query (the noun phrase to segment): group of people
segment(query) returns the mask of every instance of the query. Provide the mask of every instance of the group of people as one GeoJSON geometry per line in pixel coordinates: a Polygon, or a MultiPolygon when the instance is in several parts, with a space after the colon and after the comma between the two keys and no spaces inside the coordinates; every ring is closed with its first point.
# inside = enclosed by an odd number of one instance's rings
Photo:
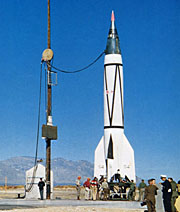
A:
{"type": "MultiPolygon", "coordinates": [[[[85,187],[85,200],[95,200],[100,199],[107,200],[109,191],[109,187],[107,181],[107,179],[102,176],[100,180],[99,181],[97,177],[95,177],[91,180],[92,179],[88,178],[87,179],[83,184],[84,189],[85,187]]],[[[77,199],[80,200],[81,184],[80,182],[81,178],[79,175],[76,181],[77,199]]]]}
{"type": "MultiPolygon", "coordinates": [[[[161,175],[161,178],[162,182],[160,183],[162,186],[162,195],[164,207],[165,212],[177,212],[175,205],[176,200],[179,195],[180,197],[180,182],[179,180],[177,184],[170,176],[168,179],[166,175],[161,175]]],[[[107,200],[109,195],[110,195],[110,190],[109,186],[107,182],[107,179],[102,176],[99,181],[95,176],[92,180],[89,177],[83,184],[83,185],[85,192],[85,200],[95,200],[100,199],[107,200]]],[[[148,184],[147,186],[143,179],[138,187],[139,193],[139,199],[142,203],[142,205],[147,204],[148,212],[156,212],[156,207],[155,209],[156,201],[156,197],[158,188],[154,179],[153,178],[148,180],[148,184]]],[[[127,183],[129,184],[128,200],[134,200],[136,186],[133,180],[127,183]]],[[[80,200],[81,192],[81,181],[80,183],[81,178],[79,175],[76,181],[77,199],[80,200]]],[[[41,199],[43,199],[43,192],[45,184],[42,180],[42,178],[40,178],[40,180],[38,184],[41,199]]]]}
{"type": "MultiPolygon", "coordinates": [[[[110,198],[110,191],[113,190],[115,194],[124,193],[126,193],[127,186],[129,189],[125,199],[130,200],[134,200],[135,196],[135,192],[136,186],[133,180],[130,181],[122,180],[123,179],[119,176],[115,176],[113,181],[111,178],[110,184],[113,183],[120,182],[118,183],[122,182],[126,184],[126,186],[119,187],[117,186],[113,186],[109,185],[106,178],[102,176],[101,177],[99,181],[97,177],[95,177],[91,180],[89,177],[83,184],[83,185],[85,192],[85,200],[100,200],[98,199],[107,200],[109,196],[110,198]]],[[[82,177],[78,176],[76,181],[77,199],[80,200],[81,183],[80,182],[81,178],[82,177]]],[[[142,192],[143,186],[141,182],[141,184],[140,195],[142,192]]],[[[143,202],[144,196],[140,198],[143,202]]],[[[144,182],[145,186],[147,185],[144,182]]],[[[143,180],[142,180],[143,182],[145,181],[143,180]]]]}
{"type": "MultiPolygon", "coordinates": [[[[160,183],[162,186],[162,195],[165,212],[177,212],[175,205],[176,200],[178,196],[179,194],[180,196],[180,182],[179,180],[177,184],[170,176],[168,179],[166,175],[161,175],[161,178],[162,182],[160,183]]],[[[83,185],[85,189],[85,200],[95,200],[100,199],[107,200],[108,196],[109,196],[110,192],[109,186],[107,182],[107,179],[103,177],[99,180],[95,177],[91,180],[89,177],[83,184],[83,185]]],[[[142,202],[142,205],[147,204],[148,212],[156,212],[156,207],[155,209],[156,202],[155,198],[157,194],[158,188],[155,179],[154,180],[153,178],[148,180],[148,184],[147,186],[143,179],[138,187],[139,193],[139,201],[142,202]]],[[[130,181],[129,184],[128,200],[134,200],[136,187],[135,183],[132,181],[130,181]]],[[[80,183],[81,177],[79,176],[76,181],[77,197],[78,201],[80,198],[80,193],[81,185],[80,183]]]]}
{"type": "MultiPolygon", "coordinates": [[[[167,176],[165,175],[161,175],[161,177],[160,177],[162,181],[160,184],[162,185],[162,195],[164,207],[165,212],[177,212],[175,205],[176,200],[178,196],[179,194],[180,196],[180,181],[178,181],[178,185],[170,176],[167,180],[167,176]]],[[[147,187],[143,179],[139,186],[139,192],[140,196],[139,200],[144,202],[141,204],[147,204],[148,212],[155,212],[156,210],[155,206],[156,204],[155,195],[156,197],[158,188],[156,184],[155,179],[151,178],[153,179],[149,179],[148,182],[149,185],[147,187]]]]}
{"type": "MultiPolygon", "coordinates": [[[[99,178],[95,177],[91,180],[89,177],[83,184],[83,185],[85,192],[85,200],[108,200],[106,199],[110,198],[110,194],[113,189],[114,193],[114,194],[118,194],[122,192],[125,193],[126,193],[127,186],[129,189],[127,196],[126,196],[128,200],[134,200],[135,188],[136,188],[135,184],[133,180],[129,181],[122,180],[119,176],[114,180],[117,180],[117,182],[122,182],[126,184],[126,186],[121,187],[121,188],[117,186],[113,186],[109,185],[106,178],[102,176],[101,177],[98,181],[98,179],[99,178]]],[[[81,183],[80,182],[81,178],[79,175],[76,181],[77,199],[80,200],[81,183]]],[[[111,180],[110,183],[116,182],[111,180]]]]}

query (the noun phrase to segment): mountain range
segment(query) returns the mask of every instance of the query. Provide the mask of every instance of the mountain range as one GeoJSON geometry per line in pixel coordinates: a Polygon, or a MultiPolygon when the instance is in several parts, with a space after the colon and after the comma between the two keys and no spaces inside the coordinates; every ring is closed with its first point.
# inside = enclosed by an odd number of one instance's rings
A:
{"type": "MultiPolygon", "coordinates": [[[[87,177],[93,178],[93,168],[94,170],[93,164],[89,162],[84,160],[74,161],[68,160],[61,158],[56,158],[51,160],[51,165],[54,177],[54,185],[61,184],[74,184],[77,177],[77,176],[81,176],[82,178],[82,182],[84,182],[87,177]]],[[[3,185],[5,184],[5,178],[7,178],[7,184],[10,185],[25,185],[25,181],[26,171],[33,167],[34,165],[34,158],[32,157],[14,157],[9,159],[0,161],[0,184],[3,185]]],[[[46,166],[45,165],[45,160],[43,160],[42,165],[46,166]]]]}
{"type": "MultiPolygon", "coordinates": [[[[76,161],[68,160],[61,158],[56,158],[51,160],[51,165],[53,173],[54,179],[54,185],[70,185],[75,184],[75,182],[77,178],[77,176],[81,176],[82,180],[80,181],[84,182],[89,176],[92,179],[94,171],[94,165],[91,163],[87,161],[83,160],[76,161]]],[[[7,184],[10,185],[25,185],[26,171],[33,167],[34,165],[34,158],[32,157],[23,156],[21,157],[13,157],[6,160],[1,160],[0,163],[0,185],[4,185],[5,183],[5,178],[7,178],[7,184]]],[[[136,184],[139,184],[141,182],[141,178],[140,178],[136,176],[136,184]]],[[[45,159],[43,159],[42,165],[46,166],[45,165],[45,159]]]]}

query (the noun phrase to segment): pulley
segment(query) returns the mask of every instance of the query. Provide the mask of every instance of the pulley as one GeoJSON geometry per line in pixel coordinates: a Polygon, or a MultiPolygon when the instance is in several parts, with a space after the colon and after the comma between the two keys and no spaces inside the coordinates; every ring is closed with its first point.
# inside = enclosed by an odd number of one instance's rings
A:
{"type": "Polygon", "coordinates": [[[53,57],[53,53],[52,49],[45,49],[43,52],[42,57],[43,61],[51,61],[53,57]]]}

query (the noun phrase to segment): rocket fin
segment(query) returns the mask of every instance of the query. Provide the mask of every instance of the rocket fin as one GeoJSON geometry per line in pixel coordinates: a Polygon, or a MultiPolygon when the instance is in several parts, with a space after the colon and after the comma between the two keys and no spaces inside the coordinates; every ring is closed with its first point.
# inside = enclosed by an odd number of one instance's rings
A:
{"type": "Polygon", "coordinates": [[[123,159],[122,163],[124,164],[123,170],[122,171],[124,172],[123,175],[127,175],[130,180],[134,180],[134,182],[136,181],[135,170],[135,164],[134,155],[134,151],[131,145],[130,144],[130,143],[124,133],[123,134],[123,144],[124,148],[123,146],[124,151],[120,152],[123,154],[123,159]]]}
{"type": "Polygon", "coordinates": [[[103,175],[105,176],[106,174],[106,169],[105,158],[105,154],[104,150],[105,152],[104,141],[104,136],[102,136],[102,137],[97,147],[96,146],[94,161],[94,176],[96,176],[98,178],[102,177],[100,176],[103,175]]]}

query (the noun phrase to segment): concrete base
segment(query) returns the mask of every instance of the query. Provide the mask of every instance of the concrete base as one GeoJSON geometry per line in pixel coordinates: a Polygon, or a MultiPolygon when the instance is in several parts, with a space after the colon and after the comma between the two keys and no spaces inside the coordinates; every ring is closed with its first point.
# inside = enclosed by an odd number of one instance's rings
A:
{"type": "Polygon", "coordinates": [[[111,211],[110,209],[117,209],[118,211],[119,212],[128,212],[126,211],[133,212],[143,212],[147,208],[145,207],[142,208],[140,205],[140,202],[128,201],[96,201],[76,200],[36,200],[18,199],[20,200],[11,199],[1,200],[0,198],[0,209],[2,209],[2,207],[6,206],[6,209],[25,208],[35,208],[54,207],[58,207],[73,208],[80,207],[97,208],[95,209],[101,208],[108,209],[110,210],[107,211],[111,211]]]}

